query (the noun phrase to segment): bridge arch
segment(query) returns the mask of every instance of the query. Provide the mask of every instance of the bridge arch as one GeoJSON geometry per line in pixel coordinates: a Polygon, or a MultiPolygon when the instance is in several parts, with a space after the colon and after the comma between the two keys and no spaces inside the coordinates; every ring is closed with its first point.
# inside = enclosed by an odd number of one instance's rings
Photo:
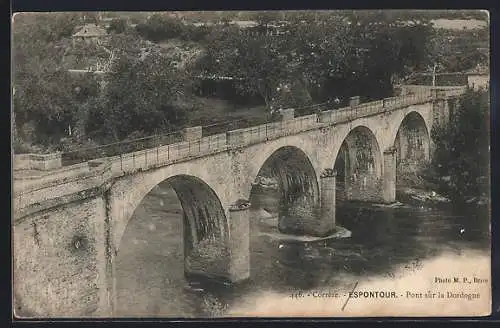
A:
{"type": "MultiPolygon", "coordinates": [[[[220,199],[215,190],[202,179],[194,175],[182,174],[178,174],[167,177],[151,187],[144,188],[145,194],[141,193],[142,197],[137,197],[135,203],[129,216],[122,218],[122,224],[119,226],[115,226],[115,253],[118,254],[124,233],[137,208],[147,195],[151,194],[152,190],[162,185],[167,185],[172,188],[179,201],[182,208],[182,225],[184,249],[185,264],[189,265],[189,263],[192,254],[201,244],[214,243],[218,243],[221,248],[227,247],[228,235],[229,230],[225,211],[220,199]]],[[[130,189],[130,193],[134,193],[133,189],[137,187],[133,185],[130,189]]],[[[162,207],[164,203],[164,199],[160,199],[162,207]]],[[[186,267],[187,271],[191,269],[186,267]]],[[[162,193],[160,190],[159,197],[162,193]]]]}
{"type": "MultiPolygon", "coordinates": [[[[295,154],[302,157],[307,158],[307,162],[314,168],[315,172],[321,172],[320,160],[321,156],[321,151],[318,152],[317,141],[313,139],[307,134],[298,134],[266,142],[264,147],[260,146],[249,148],[247,152],[248,170],[248,177],[249,181],[254,182],[265,163],[271,156],[282,148],[291,147],[299,151],[295,154]]],[[[250,196],[251,186],[250,182],[244,191],[247,198],[250,196]]],[[[320,183],[318,179],[316,183],[320,183]]]]}
{"type": "MultiPolygon", "coordinates": [[[[126,212],[119,212],[119,204],[127,204],[123,200],[114,204],[115,214],[122,215],[110,218],[116,223],[112,227],[115,240],[112,267],[112,277],[114,306],[117,313],[125,313],[127,306],[131,301],[128,290],[135,290],[138,298],[146,296],[142,294],[142,288],[151,288],[157,282],[154,277],[162,276],[172,284],[182,284],[182,280],[203,277],[210,277],[226,279],[229,275],[231,264],[228,221],[223,204],[215,189],[201,177],[185,172],[177,174],[166,174],[161,170],[154,172],[140,172],[135,176],[143,178],[137,181],[124,180],[113,186],[116,194],[129,195],[130,206],[126,212]],[[154,282],[140,281],[143,276],[152,277],[154,282]],[[120,185],[124,186],[128,185],[128,189],[117,192],[120,185]],[[163,272],[165,266],[173,267],[168,273],[163,272]],[[150,258],[160,259],[152,262],[150,258]],[[147,268],[146,274],[142,268],[147,268]]],[[[146,300],[143,306],[150,306],[146,300]]]]}
{"type": "Polygon", "coordinates": [[[333,166],[337,173],[337,199],[340,200],[379,201],[380,197],[380,192],[383,170],[383,163],[382,150],[375,134],[370,128],[364,125],[358,125],[347,132],[336,152],[333,166]]]}
{"type": "Polygon", "coordinates": [[[430,158],[430,145],[431,143],[430,130],[427,123],[422,115],[417,111],[410,111],[398,122],[396,131],[392,137],[392,144],[396,151],[396,166],[397,170],[396,179],[399,180],[407,174],[417,172],[420,166],[426,163],[430,158]]]}
{"type": "Polygon", "coordinates": [[[409,122],[417,125],[418,128],[425,128],[425,132],[430,139],[432,127],[432,110],[428,111],[433,107],[427,104],[425,105],[416,105],[408,107],[406,110],[402,110],[394,112],[391,120],[392,122],[389,127],[389,131],[387,134],[387,147],[391,147],[396,146],[398,135],[403,127],[407,128],[409,122]]]}
{"type": "MultiPolygon", "coordinates": [[[[157,204],[161,198],[167,206],[168,201],[176,207],[176,224],[153,222],[159,229],[167,229],[176,230],[178,234],[177,248],[169,250],[184,259],[184,265],[180,264],[180,269],[188,278],[194,274],[204,276],[220,277],[224,279],[231,274],[228,269],[231,259],[228,253],[231,246],[230,233],[229,197],[233,196],[231,177],[222,173],[229,172],[230,165],[221,160],[227,158],[227,153],[223,153],[212,159],[203,158],[190,162],[182,162],[151,170],[136,173],[123,176],[115,180],[108,193],[109,246],[114,258],[118,258],[122,252],[121,248],[125,245],[133,245],[128,242],[124,245],[122,238],[126,232],[128,241],[130,235],[134,235],[137,227],[146,224],[140,220],[135,220],[130,233],[126,230],[135,211],[140,207],[142,212],[145,207],[139,206],[148,194],[148,203],[153,197],[153,204],[157,204]],[[169,190],[172,197],[167,199],[157,194],[162,190],[169,190]],[[214,250],[219,254],[216,261],[208,257],[213,253],[207,250],[214,250]],[[170,188],[155,188],[160,184],[167,184],[170,188]]],[[[112,280],[114,297],[118,297],[117,280],[120,276],[115,270],[121,270],[113,260],[112,265],[112,280]]],[[[157,237],[164,234],[159,230],[153,236],[157,237]]],[[[166,211],[159,211],[159,215],[163,216],[166,211]]],[[[126,253],[135,252],[131,247],[126,253]]],[[[168,212],[173,212],[171,207],[168,212]]],[[[172,243],[169,247],[174,247],[172,243]]]]}
{"type": "Polygon", "coordinates": [[[259,161],[255,167],[259,167],[249,193],[250,202],[255,203],[255,194],[267,190],[271,189],[278,202],[271,211],[275,211],[279,216],[278,227],[281,232],[288,233],[311,233],[310,228],[313,224],[308,221],[318,220],[319,210],[319,190],[318,177],[314,166],[310,157],[301,149],[295,146],[286,145],[273,149],[272,153],[265,158],[263,162],[259,161]]]}
{"type": "Polygon", "coordinates": [[[121,239],[129,221],[139,205],[152,190],[161,183],[165,181],[184,181],[191,185],[195,183],[206,187],[202,190],[209,190],[215,200],[215,197],[224,209],[228,206],[232,188],[226,188],[230,181],[227,179],[221,179],[221,174],[216,171],[228,172],[228,168],[224,166],[219,166],[213,165],[212,161],[206,162],[192,161],[171,165],[156,169],[124,176],[115,180],[110,189],[108,197],[109,202],[108,209],[108,214],[111,226],[110,230],[111,238],[110,242],[114,252],[118,252],[121,239]]]}

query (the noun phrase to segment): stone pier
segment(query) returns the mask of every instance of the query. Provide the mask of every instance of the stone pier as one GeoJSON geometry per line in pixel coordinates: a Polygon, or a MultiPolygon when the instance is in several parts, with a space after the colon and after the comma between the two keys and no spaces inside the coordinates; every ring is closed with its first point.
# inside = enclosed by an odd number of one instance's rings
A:
{"type": "Polygon", "coordinates": [[[229,266],[229,280],[233,283],[244,281],[250,277],[250,226],[249,222],[250,218],[250,202],[245,200],[237,200],[229,209],[229,225],[230,229],[229,248],[230,255],[229,266]]]}
{"type": "Polygon", "coordinates": [[[397,168],[396,159],[396,147],[392,147],[385,150],[383,154],[384,154],[384,171],[382,192],[383,194],[383,203],[391,203],[395,202],[396,198],[396,172],[397,168]]]}
{"type": "Polygon", "coordinates": [[[335,196],[336,188],[336,177],[337,173],[333,170],[326,170],[320,175],[321,191],[321,203],[320,222],[318,231],[318,235],[322,236],[327,235],[332,232],[335,228],[335,212],[336,203],[335,205],[336,194],[335,196]]]}

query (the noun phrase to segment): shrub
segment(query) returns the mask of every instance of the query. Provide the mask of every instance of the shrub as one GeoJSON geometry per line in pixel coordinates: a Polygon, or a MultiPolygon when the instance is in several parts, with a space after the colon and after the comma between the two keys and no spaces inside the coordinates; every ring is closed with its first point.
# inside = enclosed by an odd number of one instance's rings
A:
{"type": "Polygon", "coordinates": [[[432,169],[428,171],[434,181],[438,181],[441,190],[447,193],[453,200],[462,201],[470,197],[474,197],[486,192],[487,194],[489,188],[477,182],[489,176],[489,96],[488,92],[468,90],[462,97],[454,116],[450,118],[449,124],[433,127],[432,138],[436,147],[432,162],[432,169]],[[444,180],[440,177],[450,177],[444,180]]]}

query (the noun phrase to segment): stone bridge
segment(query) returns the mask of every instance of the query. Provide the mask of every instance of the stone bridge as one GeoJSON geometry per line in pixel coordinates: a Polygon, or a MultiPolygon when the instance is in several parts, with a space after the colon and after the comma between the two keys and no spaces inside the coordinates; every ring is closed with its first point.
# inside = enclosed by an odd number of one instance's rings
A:
{"type": "Polygon", "coordinates": [[[187,274],[201,274],[238,282],[249,278],[251,273],[249,237],[249,208],[254,182],[258,176],[273,177],[278,183],[281,197],[278,228],[284,233],[326,236],[336,231],[335,213],[337,184],[343,185],[344,198],[348,200],[388,203],[395,202],[397,180],[400,174],[428,160],[432,149],[430,131],[434,125],[446,122],[458,96],[465,88],[455,88],[447,90],[425,90],[419,92],[300,117],[293,117],[293,111],[286,111],[281,121],[204,137],[200,127],[186,129],[183,142],[62,167],[57,156],[16,155],[14,161],[13,230],[15,311],[18,315],[56,317],[110,316],[114,313],[116,289],[114,261],[120,249],[120,242],[129,220],[144,197],[161,182],[168,181],[177,194],[184,213],[185,270],[187,274]],[[197,246],[208,240],[220,245],[224,255],[214,259],[196,255],[197,246]],[[33,170],[15,170],[21,168],[38,168],[37,175],[22,174],[33,170]]]}

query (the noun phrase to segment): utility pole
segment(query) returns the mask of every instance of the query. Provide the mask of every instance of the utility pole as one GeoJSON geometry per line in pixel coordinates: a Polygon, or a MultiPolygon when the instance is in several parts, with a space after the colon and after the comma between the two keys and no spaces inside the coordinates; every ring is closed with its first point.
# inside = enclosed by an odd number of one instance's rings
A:
{"type": "Polygon", "coordinates": [[[436,72],[437,64],[434,64],[433,68],[432,79],[432,86],[435,87],[436,81],[436,72]]]}

